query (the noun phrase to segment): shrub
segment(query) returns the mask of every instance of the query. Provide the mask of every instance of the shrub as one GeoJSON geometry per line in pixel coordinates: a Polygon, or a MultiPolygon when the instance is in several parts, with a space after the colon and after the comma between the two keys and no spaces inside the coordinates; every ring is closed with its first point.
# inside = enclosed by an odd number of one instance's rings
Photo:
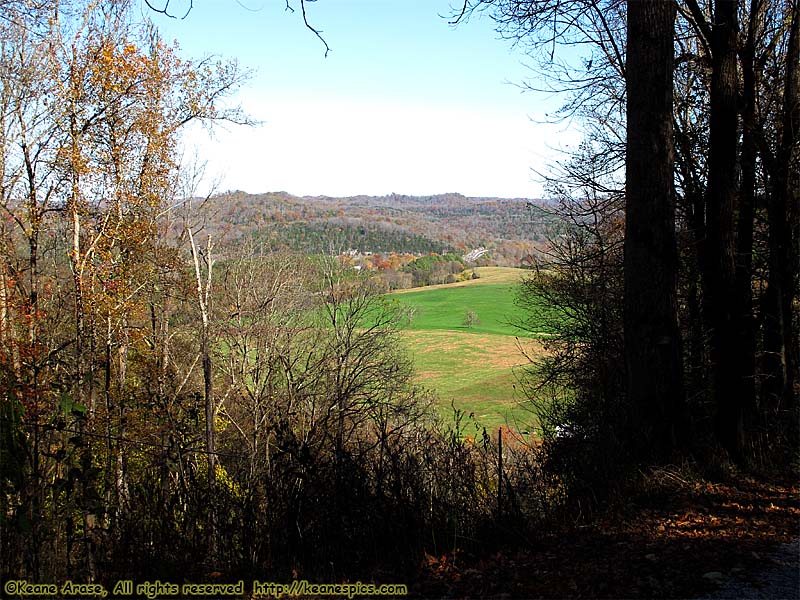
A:
{"type": "Polygon", "coordinates": [[[469,328],[480,325],[481,322],[479,317],[474,310],[467,310],[462,321],[462,325],[469,328]]]}
{"type": "Polygon", "coordinates": [[[535,356],[523,379],[524,392],[538,414],[543,436],[544,468],[563,482],[567,496],[576,502],[594,504],[608,497],[636,458],[629,455],[625,440],[636,438],[628,432],[630,413],[625,401],[622,319],[622,258],[623,220],[621,198],[613,194],[601,196],[590,193],[580,199],[574,199],[562,188],[555,211],[560,216],[559,225],[551,234],[547,262],[538,261],[520,286],[517,301],[529,316],[519,325],[523,329],[538,333],[544,329],[548,337],[544,341],[546,356],[535,356]]]}

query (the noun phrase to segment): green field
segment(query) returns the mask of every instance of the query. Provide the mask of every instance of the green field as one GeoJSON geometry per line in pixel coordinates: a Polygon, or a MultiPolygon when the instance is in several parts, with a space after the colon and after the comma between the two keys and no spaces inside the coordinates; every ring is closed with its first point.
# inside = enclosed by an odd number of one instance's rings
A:
{"type": "Polygon", "coordinates": [[[412,309],[409,330],[420,331],[437,330],[505,335],[526,335],[512,325],[524,315],[514,303],[515,285],[525,271],[519,269],[482,267],[477,270],[481,278],[458,283],[403,290],[391,295],[403,305],[412,309]],[[465,314],[471,310],[477,317],[478,321],[471,326],[465,325],[465,314]]]}
{"type": "Polygon", "coordinates": [[[512,323],[523,315],[514,302],[514,285],[523,274],[523,270],[485,267],[478,270],[481,278],[464,282],[403,291],[391,297],[414,312],[403,334],[414,359],[418,383],[435,390],[441,399],[440,412],[447,417],[452,416],[451,402],[489,430],[504,425],[519,431],[533,428],[535,418],[519,394],[517,378],[528,361],[522,354],[520,343],[528,353],[542,353],[541,344],[514,327],[512,323]],[[474,311],[480,322],[470,326],[463,324],[466,311],[474,311]]]}
{"type": "MultiPolygon", "coordinates": [[[[527,430],[534,426],[535,418],[518,393],[517,377],[527,361],[522,355],[514,337],[494,334],[477,334],[449,331],[406,331],[403,336],[414,358],[418,383],[436,391],[440,399],[439,413],[448,419],[453,416],[451,404],[468,415],[472,415],[476,422],[490,430],[502,425],[517,430],[527,430]]],[[[535,340],[524,340],[528,351],[541,352],[541,346],[535,340]]]]}
{"type": "Polygon", "coordinates": [[[519,309],[514,305],[513,287],[507,284],[486,284],[409,292],[398,297],[400,303],[413,310],[408,328],[412,330],[437,330],[471,332],[513,336],[522,334],[511,324],[520,317],[519,309]],[[465,325],[465,317],[468,311],[473,311],[478,320],[471,326],[465,325]]]}

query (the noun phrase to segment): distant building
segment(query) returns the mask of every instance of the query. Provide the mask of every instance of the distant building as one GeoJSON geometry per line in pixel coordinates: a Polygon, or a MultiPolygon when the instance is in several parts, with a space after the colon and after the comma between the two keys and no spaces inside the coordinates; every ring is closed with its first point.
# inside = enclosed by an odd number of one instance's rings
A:
{"type": "Polygon", "coordinates": [[[470,263],[475,262],[489,251],[484,247],[480,247],[475,249],[474,249],[469,252],[463,256],[464,261],[470,263]]]}

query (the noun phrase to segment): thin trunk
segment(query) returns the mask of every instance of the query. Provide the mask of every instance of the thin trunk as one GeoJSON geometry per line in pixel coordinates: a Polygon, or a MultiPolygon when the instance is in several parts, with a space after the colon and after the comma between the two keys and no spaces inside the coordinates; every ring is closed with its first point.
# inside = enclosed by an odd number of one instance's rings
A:
{"type": "MultiPolygon", "coordinates": [[[[69,207],[72,230],[70,257],[73,281],[75,330],[75,341],[74,348],[75,356],[73,400],[83,403],[84,399],[84,370],[85,332],[84,307],[83,266],[81,242],[80,191],[79,183],[80,177],[77,163],[72,168],[71,192],[69,202],[69,207]]],[[[72,140],[71,149],[73,158],[77,160],[80,155],[80,146],[77,120],[75,116],[73,106],[73,112],[71,116],[70,131],[72,140]]]]}
{"type": "Polygon", "coordinates": [[[216,412],[213,394],[213,384],[209,328],[210,324],[210,310],[212,275],[213,262],[212,257],[213,246],[209,235],[204,260],[206,271],[205,282],[201,270],[199,252],[190,228],[186,229],[189,237],[196,278],[198,304],[202,320],[201,337],[201,353],[204,382],[205,415],[206,423],[206,447],[209,491],[211,502],[210,509],[211,513],[210,518],[211,522],[209,540],[211,562],[216,559],[216,516],[214,508],[216,480],[215,432],[214,425],[216,412]]]}
{"type": "MultiPolygon", "coordinates": [[[[688,72],[681,89],[676,89],[676,99],[682,102],[682,110],[676,111],[674,133],[677,166],[680,177],[687,230],[678,245],[686,252],[683,279],[686,283],[684,334],[686,338],[687,351],[686,370],[686,391],[689,398],[696,398],[705,394],[707,357],[701,296],[701,267],[704,255],[705,231],[705,205],[703,185],[703,169],[698,163],[698,144],[691,134],[698,111],[687,99],[693,97],[695,86],[700,78],[699,74],[688,72]]],[[[700,53],[698,42],[687,46],[687,51],[700,53]]]]}
{"type": "Polygon", "coordinates": [[[18,379],[22,379],[22,364],[16,332],[12,328],[12,297],[13,291],[9,281],[9,275],[6,260],[3,258],[2,269],[0,273],[0,345],[8,351],[10,355],[11,363],[15,375],[18,379]]]}
{"type": "Polygon", "coordinates": [[[5,266],[5,259],[0,266],[1,269],[0,274],[0,345],[5,348],[9,348],[11,343],[11,339],[9,335],[9,322],[10,322],[8,309],[10,300],[7,274],[5,266]]]}
{"type": "MultiPolygon", "coordinates": [[[[39,256],[39,238],[42,216],[42,210],[38,204],[36,177],[32,160],[27,143],[23,140],[22,147],[25,165],[28,189],[28,219],[30,229],[26,233],[28,239],[29,255],[28,259],[29,279],[27,314],[28,332],[27,341],[29,350],[34,351],[38,345],[38,324],[39,256]]],[[[30,378],[31,393],[36,396],[38,389],[39,361],[34,359],[31,363],[30,378]]],[[[22,128],[23,119],[20,114],[19,119],[22,128]]]]}
{"type": "MultiPolygon", "coordinates": [[[[104,473],[105,507],[112,507],[112,491],[116,488],[110,484],[114,473],[110,467],[114,462],[114,448],[112,420],[114,413],[111,390],[112,378],[112,362],[113,332],[111,315],[106,315],[106,334],[104,358],[104,390],[106,433],[106,466],[104,473]]],[[[105,528],[109,528],[109,520],[112,515],[109,509],[105,515],[105,528]]]]}
{"type": "Polygon", "coordinates": [[[743,120],[741,163],[741,179],[737,227],[736,298],[738,302],[735,313],[738,354],[739,361],[736,371],[739,375],[743,405],[743,415],[749,423],[757,420],[755,377],[756,336],[752,286],[757,147],[756,130],[756,91],[758,84],[754,67],[755,45],[761,31],[766,3],[762,0],[751,0],[746,42],[741,54],[741,65],[743,81],[743,120]]]}
{"type": "MultiPolygon", "coordinates": [[[[127,344],[127,333],[124,342],[119,344],[118,353],[118,362],[119,366],[117,395],[118,401],[117,412],[117,434],[120,439],[124,439],[126,434],[126,408],[124,400],[125,385],[127,373],[128,343],[127,344]]],[[[125,449],[121,443],[117,443],[115,489],[117,505],[116,510],[118,515],[128,498],[127,473],[127,462],[125,458],[125,449]]]]}
{"type": "MultiPolygon", "coordinates": [[[[689,398],[697,397],[703,394],[706,387],[706,347],[700,288],[701,274],[699,266],[703,259],[705,231],[705,204],[701,187],[697,179],[701,170],[694,159],[694,149],[689,138],[676,127],[676,147],[682,181],[684,207],[688,229],[685,233],[683,248],[686,253],[684,279],[686,283],[686,304],[685,331],[687,348],[686,381],[686,391],[689,398]]],[[[691,116],[687,113],[678,124],[689,124],[691,116]]]]}

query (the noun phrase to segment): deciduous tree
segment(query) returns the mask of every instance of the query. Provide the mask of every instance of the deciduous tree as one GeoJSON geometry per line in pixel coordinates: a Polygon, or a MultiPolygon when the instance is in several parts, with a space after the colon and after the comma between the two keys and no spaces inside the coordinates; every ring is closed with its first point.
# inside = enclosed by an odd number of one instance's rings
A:
{"type": "Polygon", "coordinates": [[[629,0],[626,65],[627,115],[624,322],[625,339],[626,393],[635,413],[641,436],[633,445],[651,453],[656,460],[667,460],[674,451],[681,449],[686,425],[682,420],[685,414],[681,343],[677,319],[677,252],[675,232],[674,165],[673,134],[673,43],[676,12],[676,3],[629,0]]]}

